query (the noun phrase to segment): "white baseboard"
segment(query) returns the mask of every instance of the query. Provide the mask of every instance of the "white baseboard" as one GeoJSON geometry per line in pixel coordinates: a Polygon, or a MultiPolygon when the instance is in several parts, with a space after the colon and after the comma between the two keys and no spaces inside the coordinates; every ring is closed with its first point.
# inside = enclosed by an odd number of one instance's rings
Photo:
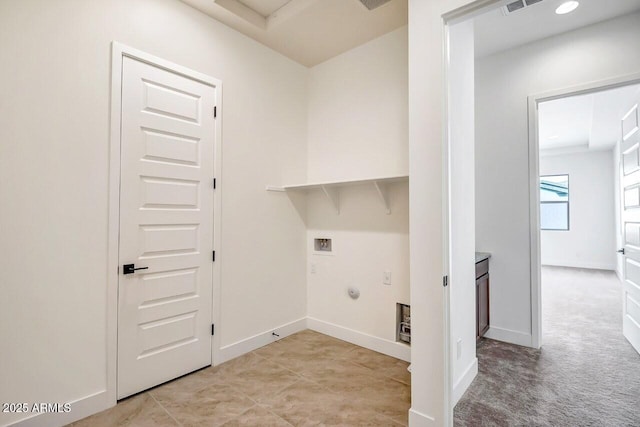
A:
{"type": "Polygon", "coordinates": [[[529,347],[533,347],[532,344],[532,335],[530,334],[520,332],[496,327],[491,325],[490,328],[485,335],[486,338],[488,338],[513,344],[529,347]]]}
{"type": "Polygon", "coordinates": [[[70,412],[64,413],[43,413],[32,415],[28,418],[10,424],[10,426],[17,427],[57,427],[66,425],[107,409],[116,405],[116,401],[111,401],[106,390],[104,390],[70,402],[71,408],[70,412]]]}
{"type": "Polygon", "coordinates": [[[616,264],[608,263],[588,262],[577,260],[555,260],[553,261],[545,261],[540,264],[543,266],[550,266],[567,267],[588,269],[607,270],[616,271],[616,264]]]}
{"type": "Polygon", "coordinates": [[[411,408],[409,411],[409,426],[414,427],[432,427],[436,426],[436,420],[432,417],[421,413],[411,408]]]}
{"type": "Polygon", "coordinates": [[[307,329],[307,318],[302,318],[295,321],[276,327],[229,345],[225,346],[220,349],[220,364],[252,351],[297,332],[307,329]],[[271,334],[274,332],[280,336],[276,338],[271,334]]]}
{"type": "Polygon", "coordinates": [[[469,387],[475,378],[478,372],[478,360],[479,359],[475,358],[469,365],[460,378],[455,384],[453,388],[452,397],[452,408],[456,405],[465,392],[469,387]]]}
{"type": "Polygon", "coordinates": [[[290,335],[308,328],[315,331],[388,355],[405,361],[410,362],[410,349],[408,345],[387,340],[327,322],[310,317],[306,317],[268,330],[224,347],[220,349],[220,363],[223,363],[290,335]],[[276,338],[271,335],[274,331],[281,337],[276,338]]]}
{"type": "Polygon", "coordinates": [[[409,362],[411,353],[409,345],[383,339],[378,337],[373,336],[341,326],[310,317],[307,317],[307,327],[312,330],[328,335],[377,352],[409,362]]]}

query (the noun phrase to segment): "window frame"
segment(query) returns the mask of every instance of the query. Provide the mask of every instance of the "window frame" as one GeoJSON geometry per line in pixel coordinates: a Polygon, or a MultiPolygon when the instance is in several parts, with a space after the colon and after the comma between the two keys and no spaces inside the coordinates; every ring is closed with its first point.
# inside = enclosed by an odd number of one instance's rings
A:
{"type": "Polygon", "coordinates": [[[562,174],[540,175],[539,180],[538,187],[538,191],[541,191],[541,183],[543,178],[554,177],[562,177],[566,176],[567,184],[567,201],[544,201],[540,200],[540,204],[539,208],[540,212],[540,231],[571,231],[570,212],[570,200],[571,196],[570,183],[570,177],[568,173],[564,173],[562,174]],[[543,228],[542,223],[542,208],[541,210],[543,204],[566,204],[567,208],[567,229],[553,228],[543,228]]]}

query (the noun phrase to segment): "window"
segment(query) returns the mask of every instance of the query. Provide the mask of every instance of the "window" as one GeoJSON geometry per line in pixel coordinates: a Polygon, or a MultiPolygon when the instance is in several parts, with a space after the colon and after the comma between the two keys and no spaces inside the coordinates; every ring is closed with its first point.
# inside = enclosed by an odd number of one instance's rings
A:
{"type": "Polygon", "coordinates": [[[542,230],[552,230],[569,231],[569,175],[552,175],[550,176],[540,176],[540,224],[542,230]]]}

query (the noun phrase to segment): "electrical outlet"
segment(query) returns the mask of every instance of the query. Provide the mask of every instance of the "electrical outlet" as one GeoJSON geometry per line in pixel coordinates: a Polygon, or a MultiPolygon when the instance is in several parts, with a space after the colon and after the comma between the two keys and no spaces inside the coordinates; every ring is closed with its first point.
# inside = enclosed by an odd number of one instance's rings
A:
{"type": "Polygon", "coordinates": [[[459,359],[461,358],[462,350],[462,339],[458,339],[457,342],[457,359],[459,359]]]}
{"type": "Polygon", "coordinates": [[[391,271],[384,271],[383,278],[383,284],[387,285],[391,285],[391,271]]]}
{"type": "Polygon", "coordinates": [[[316,265],[316,263],[312,262],[310,265],[310,273],[312,274],[316,274],[317,270],[316,265]]]}

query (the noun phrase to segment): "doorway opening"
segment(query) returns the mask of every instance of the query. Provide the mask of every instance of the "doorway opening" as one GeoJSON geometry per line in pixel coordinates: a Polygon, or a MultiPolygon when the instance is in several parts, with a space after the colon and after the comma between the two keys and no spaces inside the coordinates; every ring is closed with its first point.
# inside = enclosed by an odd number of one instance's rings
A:
{"type": "MultiPolygon", "coordinates": [[[[580,186],[572,172],[552,171],[546,173],[545,185],[556,194],[541,207],[540,162],[537,141],[538,105],[572,95],[583,95],[638,83],[640,63],[628,61],[628,56],[622,53],[635,42],[623,34],[638,25],[640,2],[616,3],[617,11],[604,9],[598,2],[583,1],[573,17],[566,20],[554,13],[560,1],[546,1],[533,4],[520,10],[506,12],[499,6],[485,13],[460,18],[449,26],[448,141],[447,150],[449,213],[448,253],[450,262],[448,268],[451,275],[449,345],[452,407],[460,400],[467,415],[474,412],[473,399],[482,400],[472,384],[474,376],[472,364],[484,374],[491,369],[490,353],[494,355],[508,348],[513,348],[513,355],[540,355],[542,341],[541,240],[540,217],[544,208],[547,233],[568,233],[580,224],[571,212],[576,208],[575,191],[580,186]],[[474,306],[476,316],[479,312],[474,289],[473,253],[467,249],[470,242],[475,251],[489,253],[489,327],[479,347],[469,348],[469,331],[478,328],[475,316],[465,316],[460,313],[474,306]],[[468,81],[468,73],[473,74],[471,90],[466,92],[466,102],[473,98],[471,134],[475,139],[470,150],[461,149],[464,145],[458,106],[465,100],[460,94],[468,81]],[[476,53],[464,77],[457,76],[455,70],[458,49],[468,49],[469,41],[476,53]],[[456,200],[465,200],[476,207],[463,223],[456,200]],[[456,40],[456,30],[472,23],[471,38],[456,40]],[[473,167],[471,186],[464,172],[460,173],[461,164],[473,167]],[[473,235],[469,237],[469,216],[474,222],[473,235]],[[503,343],[516,346],[500,347],[503,343]]],[[[615,269],[616,229],[610,220],[610,269],[615,269]]],[[[609,217],[615,218],[614,189],[611,181],[609,217]]],[[[512,372],[511,379],[526,376],[525,372],[512,372]]],[[[608,164],[611,170],[615,166],[611,151],[608,164]]],[[[629,200],[635,201],[636,193],[627,192],[629,200]]],[[[460,405],[453,419],[465,421],[458,417],[460,405]]]]}
{"type": "Polygon", "coordinates": [[[640,348],[638,321],[640,316],[635,315],[638,295],[635,275],[636,255],[637,189],[640,182],[638,151],[638,104],[640,100],[640,86],[636,75],[614,81],[594,84],[577,91],[569,90],[546,99],[536,99],[534,136],[538,151],[539,189],[539,230],[540,255],[538,263],[541,289],[539,303],[542,309],[539,320],[542,343],[547,337],[551,343],[566,335],[567,329],[587,331],[590,316],[600,319],[593,333],[609,318],[612,324],[619,324],[615,319],[624,318],[617,328],[636,349],[640,348]]]}

